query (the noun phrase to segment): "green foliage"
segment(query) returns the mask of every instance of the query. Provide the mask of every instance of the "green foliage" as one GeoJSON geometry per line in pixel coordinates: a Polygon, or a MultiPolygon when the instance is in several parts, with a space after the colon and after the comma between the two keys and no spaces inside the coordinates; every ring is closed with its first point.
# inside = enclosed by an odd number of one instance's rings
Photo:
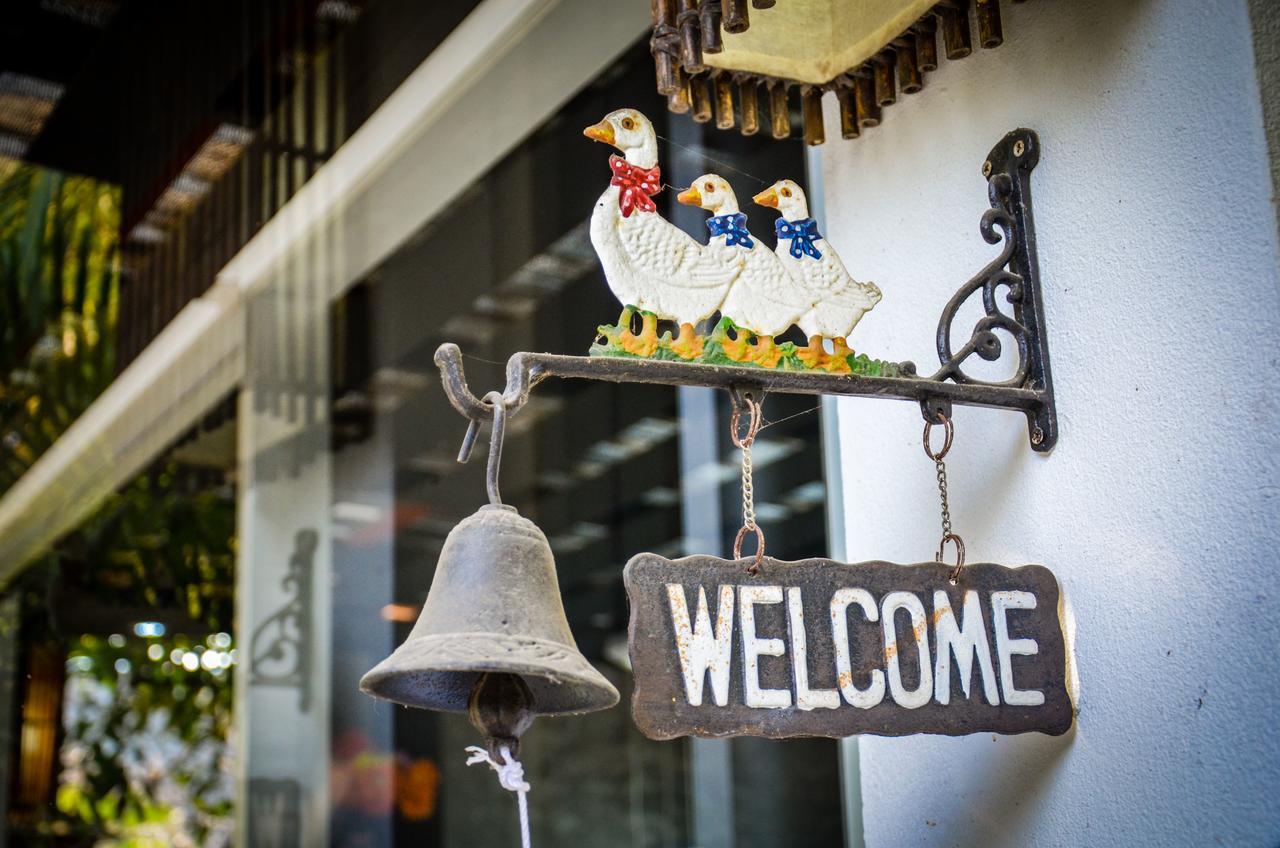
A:
{"type": "Polygon", "coordinates": [[[106,499],[90,519],[59,543],[56,552],[64,588],[108,600],[116,606],[131,609],[146,608],[174,612],[192,624],[214,630],[228,630],[232,625],[235,572],[235,510],[233,493],[228,487],[217,487],[172,461],[152,469],[106,499]]]}
{"type": "MultiPolygon", "coordinates": [[[[729,331],[740,331],[730,318],[725,317],[720,320],[712,332],[703,339],[702,354],[693,360],[686,360],[670,349],[671,342],[670,333],[662,335],[656,351],[650,357],[642,357],[628,351],[621,344],[622,333],[629,328],[613,325],[602,325],[597,328],[597,337],[589,349],[589,356],[673,361],[736,367],[763,368],[762,364],[748,360],[737,360],[728,355],[724,346],[729,331]]],[[[900,377],[905,376],[899,363],[869,358],[866,354],[851,354],[846,357],[851,373],[862,376],[885,377],[900,377]]],[[[802,361],[794,343],[784,342],[778,345],[781,354],[775,367],[778,370],[799,371],[827,371],[821,368],[811,368],[802,361]]]]}
{"type": "Polygon", "coordinates": [[[118,295],[119,192],[114,187],[12,161],[0,160],[0,442],[0,495],[5,491],[108,385],[114,374],[115,333],[118,295]]]}

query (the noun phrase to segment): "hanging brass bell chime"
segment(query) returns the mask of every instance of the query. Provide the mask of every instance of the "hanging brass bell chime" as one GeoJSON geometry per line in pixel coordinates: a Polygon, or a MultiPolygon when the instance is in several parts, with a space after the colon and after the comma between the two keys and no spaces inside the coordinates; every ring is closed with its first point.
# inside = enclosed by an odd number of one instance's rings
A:
{"type": "MultiPolygon", "coordinates": [[[[512,507],[501,503],[496,484],[505,414],[501,396],[492,392],[494,415],[488,465],[488,485],[490,502],[453,528],[445,541],[423,611],[406,641],[364,676],[359,687],[368,694],[407,706],[449,712],[467,712],[473,725],[484,734],[493,757],[504,744],[516,755],[519,738],[536,716],[583,713],[612,707],[619,702],[619,693],[578,650],[561,602],[553,554],[544,532],[512,507]]],[[[460,459],[469,454],[470,437],[460,459]]]]}

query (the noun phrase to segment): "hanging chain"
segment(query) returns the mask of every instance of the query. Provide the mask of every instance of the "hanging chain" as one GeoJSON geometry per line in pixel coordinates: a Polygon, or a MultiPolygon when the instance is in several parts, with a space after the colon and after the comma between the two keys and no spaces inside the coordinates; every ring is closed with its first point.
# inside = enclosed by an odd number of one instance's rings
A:
{"type": "Polygon", "coordinates": [[[944,428],[944,440],[941,449],[935,452],[932,447],[930,437],[933,423],[927,421],[924,428],[923,441],[925,454],[935,462],[941,512],[941,528],[942,534],[934,560],[943,564],[945,550],[948,542],[954,543],[956,551],[956,562],[949,579],[953,585],[957,582],[965,557],[965,549],[963,541],[958,534],[953,532],[949,505],[947,471],[944,459],[953,444],[954,428],[952,421],[944,415],[942,421],[944,428]]]}
{"type": "Polygon", "coordinates": [[[935,461],[936,467],[936,474],[940,497],[942,538],[952,535],[952,525],[949,507],[947,475],[945,461],[938,457],[935,461]]]}
{"type": "Polygon", "coordinates": [[[733,550],[735,560],[742,558],[742,544],[747,534],[754,531],[757,541],[757,548],[753,564],[746,570],[751,574],[756,574],[764,557],[765,545],[764,533],[756,522],[754,502],[752,446],[762,424],[762,405],[751,394],[732,392],[733,408],[730,425],[732,443],[742,451],[742,502],[743,524],[735,538],[733,550]],[[749,413],[746,435],[742,435],[741,418],[744,404],[749,413]]]}

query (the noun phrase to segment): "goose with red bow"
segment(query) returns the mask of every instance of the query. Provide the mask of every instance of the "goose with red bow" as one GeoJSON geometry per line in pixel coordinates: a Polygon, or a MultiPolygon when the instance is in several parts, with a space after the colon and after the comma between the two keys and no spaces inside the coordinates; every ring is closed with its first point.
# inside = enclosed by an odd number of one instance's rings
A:
{"type": "Polygon", "coordinates": [[[713,335],[730,359],[753,363],[770,368],[776,367],[783,354],[773,337],[787,331],[813,304],[813,300],[793,282],[775,253],[751,234],[746,225],[747,216],[741,212],[735,192],[723,177],[710,172],[699,177],[676,198],[683,204],[696,206],[713,213],[707,222],[709,233],[708,251],[720,255],[724,264],[741,262],[743,267],[721,306],[721,313],[733,326],[734,338],[723,319],[713,335]],[[748,342],[748,335],[755,335],[754,345],[748,342]]]}
{"type": "Polygon", "coordinates": [[[743,269],[740,260],[727,264],[659,214],[652,198],[663,187],[657,162],[657,138],[650,120],[634,109],[618,109],[583,131],[587,137],[613,146],[623,154],[610,156],[611,181],[595,206],[590,223],[590,238],[600,259],[610,289],[625,307],[618,323],[618,342],[625,351],[640,356],[652,356],[658,349],[657,320],[672,320],[680,326],[679,334],[669,349],[683,359],[695,359],[702,354],[702,339],[696,335],[693,326],[718,310],[730,286],[743,269]],[[638,335],[631,333],[631,318],[637,309],[642,317],[642,329],[638,335]]]}
{"type": "Polygon", "coordinates": [[[777,239],[776,254],[796,286],[810,298],[812,305],[797,322],[808,339],[808,346],[797,350],[797,355],[806,366],[844,373],[852,369],[847,359],[852,352],[847,345],[847,338],[864,314],[881,301],[882,293],[873,282],[862,283],[854,279],[830,243],[821,236],[808,208],[805,193],[794,181],[785,179],[777,182],[753,198],[757,204],[780,210],[781,215],[775,224],[777,239]],[[826,353],[824,338],[832,340],[833,352],[826,353]]]}

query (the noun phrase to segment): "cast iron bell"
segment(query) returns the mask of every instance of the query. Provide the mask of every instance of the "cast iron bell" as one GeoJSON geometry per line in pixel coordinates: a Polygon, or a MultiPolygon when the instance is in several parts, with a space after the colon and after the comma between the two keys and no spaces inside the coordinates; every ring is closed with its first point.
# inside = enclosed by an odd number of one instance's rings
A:
{"type": "Polygon", "coordinates": [[[490,503],[462,521],[447,536],[423,610],[407,640],[363,677],[360,686],[365,693],[408,706],[450,712],[469,712],[473,723],[489,738],[491,750],[497,741],[510,745],[514,754],[519,737],[535,716],[582,713],[611,707],[619,702],[619,693],[579,652],[564,613],[551,548],[542,530],[511,507],[501,504],[496,485],[497,458],[501,448],[502,414],[497,414],[490,450],[490,503]]]}

